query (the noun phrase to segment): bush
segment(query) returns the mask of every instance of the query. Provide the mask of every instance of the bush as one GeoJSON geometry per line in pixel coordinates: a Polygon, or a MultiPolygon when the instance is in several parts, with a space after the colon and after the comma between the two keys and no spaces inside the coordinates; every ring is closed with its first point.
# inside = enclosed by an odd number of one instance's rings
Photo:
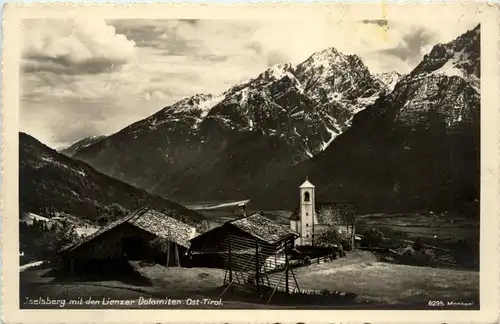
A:
{"type": "Polygon", "coordinates": [[[323,289],[320,291],[320,295],[324,296],[328,296],[332,294],[331,293],[328,289],[323,289]]]}
{"type": "Polygon", "coordinates": [[[196,230],[198,234],[202,234],[211,230],[213,226],[206,220],[204,220],[196,226],[196,230]]]}
{"type": "Polygon", "coordinates": [[[57,225],[49,226],[46,222],[34,220],[33,225],[28,225],[21,222],[19,227],[20,241],[20,248],[25,253],[26,257],[35,260],[50,260],[55,258],[58,251],[67,245],[76,243],[81,239],[77,234],[73,225],[67,221],[63,221],[57,225]]]}
{"type": "Polygon", "coordinates": [[[345,251],[349,251],[352,250],[352,244],[351,240],[344,240],[340,243],[339,247],[343,248],[342,249],[342,253],[345,254],[344,250],[345,251]]]}
{"type": "Polygon", "coordinates": [[[98,217],[96,221],[98,225],[102,227],[103,226],[107,225],[109,222],[110,221],[107,215],[102,215],[98,217]]]}
{"type": "Polygon", "coordinates": [[[433,250],[429,249],[421,249],[423,250],[419,250],[419,256],[426,260],[426,261],[430,261],[432,262],[436,261],[436,256],[433,250]]]}
{"type": "Polygon", "coordinates": [[[322,246],[331,246],[336,244],[339,245],[343,245],[345,249],[350,249],[351,241],[351,235],[344,231],[340,231],[335,226],[331,226],[319,232],[315,238],[315,244],[322,246]]]}
{"type": "Polygon", "coordinates": [[[415,251],[419,251],[423,249],[424,247],[424,245],[421,239],[419,238],[417,238],[413,244],[413,246],[412,246],[415,251]]]}
{"type": "Polygon", "coordinates": [[[407,247],[403,249],[402,253],[405,255],[409,256],[413,256],[417,253],[416,252],[412,246],[407,246],[407,247]]]}
{"type": "Polygon", "coordinates": [[[389,256],[385,256],[384,258],[383,256],[383,261],[388,262],[395,262],[395,259],[393,257],[389,256]]]}
{"type": "Polygon", "coordinates": [[[128,211],[122,206],[116,203],[113,203],[103,208],[102,213],[97,219],[97,223],[101,226],[103,226],[107,224],[111,221],[124,217],[127,213],[128,211]]]}
{"type": "Polygon", "coordinates": [[[394,238],[401,238],[399,239],[407,238],[409,237],[408,233],[405,232],[401,230],[397,229],[392,231],[392,236],[393,234],[394,238]]]}
{"type": "Polygon", "coordinates": [[[342,244],[340,244],[338,245],[336,250],[337,250],[339,256],[341,257],[346,255],[346,253],[342,244]]]}
{"type": "Polygon", "coordinates": [[[370,246],[372,247],[379,246],[382,241],[383,241],[384,235],[379,229],[375,228],[371,228],[367,229],[363,232],[363,236],[364,235],[362,239],[361,244],[365,246],[370,246]]]}

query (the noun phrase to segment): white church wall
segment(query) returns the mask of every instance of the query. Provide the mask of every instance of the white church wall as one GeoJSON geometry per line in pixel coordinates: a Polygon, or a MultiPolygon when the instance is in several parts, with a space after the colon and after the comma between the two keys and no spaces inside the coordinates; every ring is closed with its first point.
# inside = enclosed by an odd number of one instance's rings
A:
{"type": "Polygon", "coordinates": [[[308,245],[312,244],[312,235],[313,223],[316,219],[315,214],[315,197],[314,186],[307,181],[301,186],[300,191],[301,200],[300,207],[301,231],[302,245],[308,245]]]}

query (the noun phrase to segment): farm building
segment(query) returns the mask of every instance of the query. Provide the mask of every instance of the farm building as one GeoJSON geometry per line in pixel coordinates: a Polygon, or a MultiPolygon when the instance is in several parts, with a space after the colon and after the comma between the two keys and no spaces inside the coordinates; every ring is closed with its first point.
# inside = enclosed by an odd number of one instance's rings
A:
{"type": "Polygon", "coordinates": [[[190,239],[194,237],[196,233],[195,228],[157,211],[148,209],[143,209],[110,223],[89,236],[85,237],[83,241],[62,249],[59,253],[63,267],[68,266],[71,271],[100,265],[105,266],[112,261],[137,260],[154,260],[168,266],[181,266],[186,260],[187,252],[190,246],[190,239]],[[162,247],[158,249],[151,248],[155,242],[161,242],[162,247]]]}
{"type": "Polygon", "coordinates": [[[313,245],[314,237],[325,225],[326,221],[337,223],[338,230],[343,231],[348,231],[348,226],[352,225],[354,221],[354,204],[349,202],[316,202],[315,193],[315,186],[307,180],[299,187],[300,197],[300,205],[292,214],[289,219],[290,221],[290,228],[300,234],[295,243],[298,245],[313,245]]]}
{"type": "Polygon", "coordinates": [[[249,284],[255,287],[264,286],[273,286],[267,274],[280,269],[286,270],[286,277],[283,284],[288,286],[289,279],[287,266],[288,261],[287,254],[293,247],[293,243],[298,234],[286,226],[278,224],[267,218],[263,214],[255,213],[226,223],[192,239],[190,251],[193,258],[193,265],[220,267],[226,269],[226,275],[225,282],[247,285],[249,284]],[[212,265],[206,265],[208,261],[212,265]]]}
{"type": "Polygon", "coordinates": [[[203,234],[197,236],[191,239],[191,251],[197,253],[215,253],[225,251],[227,247],[224,241],[229,236],[239,237],[256,241],[263,245],[275,246],[279,246],[285,241],[298,236],[296,232],[285,226],[276,223],[266,217],[260,213],[253,213],[253,214],[229,221],[218,227],[212,229],[203,234]]]}

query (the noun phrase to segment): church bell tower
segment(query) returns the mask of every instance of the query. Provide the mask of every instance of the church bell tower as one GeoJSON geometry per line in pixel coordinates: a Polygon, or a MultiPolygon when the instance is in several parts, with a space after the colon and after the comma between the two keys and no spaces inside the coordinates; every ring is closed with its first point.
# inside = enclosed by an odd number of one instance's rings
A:
{"type": "Polygon", "coordinates": [[[307,180],[300,186],[300,231],[301,241],[302,245],[311,245],[314,233],[315,213],[315,186],[307,180]]]}

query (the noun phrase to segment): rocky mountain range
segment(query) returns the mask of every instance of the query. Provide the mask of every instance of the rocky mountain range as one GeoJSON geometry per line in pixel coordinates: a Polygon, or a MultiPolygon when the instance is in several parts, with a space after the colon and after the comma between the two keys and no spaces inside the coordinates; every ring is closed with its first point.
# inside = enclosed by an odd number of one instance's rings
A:
{"type": "Polygon", "coordinates": [[[129,212],[146,206],[155,209],[182,221],[192,224],[198,223],[205,218],[200,214],[168,200],[162,198],[100,173],[86,163],[72,159],[55,151],[29,135],[20,132],[19,137],[19,196],[21,214],[26,211],[46,216],[57,213],[65,213],[91,221],[97,221],[99,217],[106,216],[111,220],[124,215],[129,212]]]}
{"type": "Polygon", "coordinates": [[[382,84],[382,85],[386,87],[388,93],[393,91],[395,86],[402,76],[401,74],[395,71],[391,71],[393,72],[384,72],[375,74],[375,78],[377,78],[382,84]]]}
{"type": "Polygon", "coordinates": [[[200,94],[184,99],[93,144],[77,150],[74,157],[90,164],[102,172],[157,194],[183,201],[234,199],[245,199],[250,195],[267,187],[272,179],[289,168],[324,151],[337,136],[349,128],[353,116],[375,101],[383,93],[388,92],[391,84],[385,84],[385,80],[374,76],[356,55],[344,55],[332,47],[311,56],[299,65],[279,64],[271,67],[253,79],[237,85],[218,95],[200,94]]]}
{"type": "Polygon", "coordinates": [[[290,168],[271,188],[253,197],[251,203],[262,208],[294,208],[297,203],[297,188],[307,175],[316,188],[318,201],[351,201],[355,203],[359,211],[408,211],[421,209],[442,210],[460,210],[474,216],[478,216],[480,180],[480,25],[448,43],[436,45],[410,73],[400,78],[390,93],[380,96],[376,102],[354,116],[352,126],[336,138],[327,149],[314,157],[290,168]]]}
{"type": "Polygon", "coordinates": [[[353,201],[360,211],[434,209],[463,209],[474,214],[477,210],[479,197],[480,71],[480,25],[448,43],[436,45],[409,74],[403,75],[395,73],[371,74],[357,56],[343,54],[332,48],[314,54],[299,65],[283,64],[275,65],[253,79],[235,86],[218,95],[200,94],[182,100],[97,142],[77,150],[74,157],[90,164],[100,171],[151,192],[180,201],[197,201],[230,200],[251,198],[251,204],[257,208],[294,209],[297,203],[297,188],[307,175],[317,188],[318,201],[353,201]]]}
{"type": "Polygon", "coordinates": [[[58,150],[59,153],[66,155],[70,157],[74,155],[79,151],[85,147],[89,146],[105,138],[107,136],[103,135],[100,135],[96,136],[92,136],[86,137],[75,142],[68,146],[58,150]]]}

